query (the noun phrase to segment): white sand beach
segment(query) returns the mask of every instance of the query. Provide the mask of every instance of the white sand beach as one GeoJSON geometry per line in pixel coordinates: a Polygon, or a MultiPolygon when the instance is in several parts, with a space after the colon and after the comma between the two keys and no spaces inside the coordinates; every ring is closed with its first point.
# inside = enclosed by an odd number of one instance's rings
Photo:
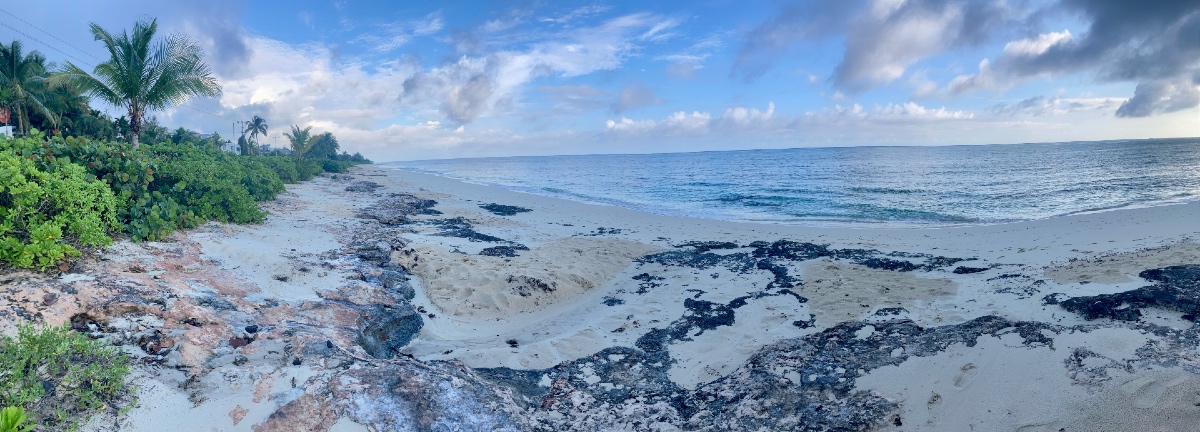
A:
{"type": "Polygon", "coordinates": [[[1187,430],[1200,422],[1200,353],[1191,317],[1177,304],[1117,306],[1141,309],[1137,319],[1087,318],[1056,303],[1069,298],[1126,292],[1155,284],[1138,275],[1145,270],[1200,263],[1200,203],[1103,212],[1000,225],[929,229],[812,228],[671,217],[522,193],[379,166],[362,166],[336,180],[328,176],[288,188],[261,226],[206,225],[165,242],[116,245],[102,257],[44,284],[6,280],[4,309],[19,305],[40,311],[46,322],[61,323],[83,314],[135,357],[139,405],[124,416],[96,418],[84,430],[405,430],[388,410],[433,418],[449,413],[394,395],[377,398],[364,374],[400,365],[435,372],[457,367],[446,384],[493,402],[477,420],[501,430],[741,430],[750,421],[768,421],[780,427],[847,425],[863,430],[1081,431],[1086,430],[1187,430]],[[367,310],[388,302],[409,304],[423,323],[392,359],[374,357],[359,344],[367,310]],[[408,273],[411,301],[384,289],[353,251],[384,242],[392,264],[408,273]],[[388,199],[391,193],[435,200],[432,210],[389,225],[355,216],[388,199]],[[636,393],[638,383],[659,386],[699,402],[758,387],[724,406],[687,413],[636,393]],[[769,406],[806,399],[808,390],[822,397],[833,411],[771,413],[769,406]],[[619,382],[612,365],[663,372],[663,376],[619,382]],[[137,337],[151,332],[171,341],[165,355],[150,354],[137,337]],[[487,203],[526,210],[500,216],[482,208],[487,203]],[[348,184],[375,182],[374,192],[347,192],[348,184]],[[63,297],[51,306],[39,303],[51,289],[63,297]],[[664,415],[659,422],[636,420],[647,412],[664,415]]]}

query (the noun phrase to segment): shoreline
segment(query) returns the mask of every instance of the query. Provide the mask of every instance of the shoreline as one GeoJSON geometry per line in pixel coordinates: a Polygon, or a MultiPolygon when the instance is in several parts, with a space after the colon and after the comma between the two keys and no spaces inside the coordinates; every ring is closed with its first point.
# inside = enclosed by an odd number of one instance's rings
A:
{"type": "Polygon", "coordinates": [[[1174,427],[1200,421],[1189,395],[1200,391],[1198,341],[1185,302],[1131,303],[1136,319],[1102,301],[1147,287],[1188,289],[1144,271],[1200,262],[1200,203],[1113,211],[999,225],[929,229],[854,229],[755,224],[655,215],[619,207],[593,205],[376,166],[359,166],[349,173],[289,186],[262,225],[205,225],[162,242],[120,243],[62,277],[0,281],[2,311],[22,310],[48,323],[79,322],[84,332],[113,341],[139,360],[134,374],[143,404],[122,417],[100,416],[83,430],[153,430],[167,417],[181,426],[205,424],[216,430],[356,430],[435,429],[436,424],[504,430],[709,430],[740,429],[957,430],[1071,430],[1101,425],[1174,427]],[[1084,316],[1080,301],[1125,319],[1084,316]]]}
{"type": "MultiPolygon", "coordinates": [[[[653,215],[695,219],[713,220],[734,223],[793,226],[814,228],[853,229],[875,230],[880,229],[935,229],[980,227],[1049,220],[1058,218],[1125,210],[1130,210],[1190,204],[1200,202],[1200,197],[1149,204],[1137,203],[1098,209],[1089,209],[1039,218],[983,223],[940,224],[936,222],[895,224],[885,220],[800,220],[796,221],[780,220],[739,220],[683,214],[675,214],[665,211],[661,212],[640,208],[633,204],[616,200],[610,203],[571,193],[563,193],[559,194],[538,192],[536,188],[527,188],[480,182],[427,170],[408,168],[390,165],[386,169],[433,176],[480,186],[502,189],[507,191],[557,199],[561,199],[589,205],[612,206],[653,215]]],[[[405,162],[388,162],[376,165],[380,167],[390,164],[399,164],[405,162]]]]}

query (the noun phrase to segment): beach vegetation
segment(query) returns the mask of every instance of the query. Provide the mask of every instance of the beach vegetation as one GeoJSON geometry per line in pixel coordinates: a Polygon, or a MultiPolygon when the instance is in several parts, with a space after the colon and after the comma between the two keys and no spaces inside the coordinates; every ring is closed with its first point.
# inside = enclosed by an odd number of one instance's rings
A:
{"type": "Polygon", "coordinates": [[[291,149],[297,159],[303,158],[310,148],[314,141],[311,140],[311,126],[302,129],[297,125],[291,125],[291,132],[285,132],[284,135],[289,140],[291,149]]]}
{"type": "Polygon", "coordinates": [[[55,118],[43,101],[47,93],[46,76],[46,58],[36,50],[25,53],[21,42],[14,40],[10,45],[0,45],[0,108],[6,108],[15,115],[18,130],[24,133],[30,129],[29,111],[35,111],[49,118],[55,118]]]}
{"type": "Polygon", "coordinates": [[[165,40],[154,41],[157,30],[156,19],[136,22],[132,31],[116,35],[94,23],[90,24],[94,39],[103,42],[111,58],[96,66],[90,74],[69,61],[64,69],[50,77],[51,84],[66,85],[84,90],[88,96],[126,109],[129,117],[129,137],[133,149],[138,148],[144,118],[148,111],[165,109],[182,103],[194,96],[215,96],[220,94],[220,87],[208,66],[202,61],[200,46],[183,34],[172,34],[165,40]]]}
{"type": "Polygon", "coordinates": [[[79,247],[97,247],[109,245],[112,240],[107,234],[120,227],[117,217],[120,204],[112,191],[104,183],[96,181],[83,167],[58,158],[45,147],[34,146],[14,140],[5,140],[0,146],[9,146],[8,151],[0,152],[0,259],[16,267],[46,269],[66,258],[80,256],[79,247]]]}
{"type": "Polygon", "coordinates": [[[48,430],[74,430],[94,414],[109,408],[128,404],[132,392],[126,380],[130,372],[129,357],[103,340],[92,340],[66,326],[35,326],[26,324],[19,326],[16,337],[0,336],[0,406],[20,409],[0,416],[0,424],[15,428],[24,422],[19,419],[27,413],[48,430]]]}
{"type": "Polygon", "coordinates": [[[0,47],[0,109],[11,112],[20,126],[17,138],[0,138],[0,266],[44,270],[62,266],[85,251],[110,245],[115,237],[127,236],[135,241],[161,240],[180,229],[192,228],[206,222],[260,223],[266,215],[258,203],[276,198],[286,184],[307,180],[326,172],[344,172],[354,164],[371,163],[360,155],[337,154],[341,147],[331,132],[313,136],[310,128],[292,127],[299,139],[292,155],[260,156],[258,141],[269,128],[264,118],[255,115],[247,124],[238,140],[241,155],[221,150],[226,141],[216,133],[206,136],[184,128],[168,129],[147,113],[181,103],[193,96],[218,95],[221,89],[202,61],[198,45],[182,35],[172,35],[165,40],[156,39],[157,25],[154,19],[138,21],[131,31],[116,34],[92,24],[92,35],[106,46],[111,58],[88,73],[70,63],[52,75],[43,56],[36,51],[26,52],[19,40],[0,47]],[[128,116],[111,118],[87,105],[93,98],[126,108],[128,116]],[[318,151],[306,156],[311,147],[318,151]]]}
{"type": "Polygon", "coordinates": [[[5,407],[0,412],[0,432],[29,432],[33,430],[36,425],[30,424],[22,426],[28,419],[22,407],[5,407]]]}

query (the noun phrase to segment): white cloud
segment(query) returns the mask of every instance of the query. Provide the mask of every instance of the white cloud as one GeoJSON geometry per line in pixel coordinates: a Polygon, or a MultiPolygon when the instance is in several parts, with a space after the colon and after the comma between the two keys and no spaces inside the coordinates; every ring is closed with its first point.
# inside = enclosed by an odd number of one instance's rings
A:
{"type": "Polygon", "coordinates": [[[1037,56],[1043,54],[1052,47],[1059,44],[1071,42],[1072,37],[1068,29],[1061,32],[1054,32],[1039,35],[1037,38],[1028,38],[1010,42],[1005,45],[1003,49],[1003,53],[1008,56],[1023,56],[1028,57],[1037,56]]]}
{"type": "Polygon", "coordinates": [[[417,74],[404,82],[402,99],[406,106],[417,107],[436,103],[444,106],[472,106],[470,110],[444,109],[447,118],[462,123],[470,122],[487,114],[500,100],[518,100],[525,84],[536,78],[547,76],[571,77],[589,74],[596,71],[617,69],[640,47],[637,42],[644,39],[647,34],[657,34],[678,24],[674,20],[651,14],[641,13],[617,17],[594,26],[574,29],[552,40],[543,40],[528,44],[527,50],[503,50],[480,56],[461,56],[458,61],[417,74]],[[465,88],[472,81],[476,90],[486,87],[488,91],[475,91],[465,95],[457,89],[465,88]]]}

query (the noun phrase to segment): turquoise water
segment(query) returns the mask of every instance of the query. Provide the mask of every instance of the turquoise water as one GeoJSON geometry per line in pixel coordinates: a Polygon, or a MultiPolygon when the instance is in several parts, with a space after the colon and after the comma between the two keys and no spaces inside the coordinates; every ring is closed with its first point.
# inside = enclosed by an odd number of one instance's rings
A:
{"type": "Polygon", "coordinates": [[[1002,223],[1121,208],[1153,206],[1191,201],[1200,197],[1200,138],[1002,145],[926,147],[850,147],[656,154],[487,158],[394,162],[385,165],[401,169],[434,174],[509,189],[582,201],[620,206],[654,213],[725,220],[807,225],[894,226],[942,226],[1002,223]]]}

